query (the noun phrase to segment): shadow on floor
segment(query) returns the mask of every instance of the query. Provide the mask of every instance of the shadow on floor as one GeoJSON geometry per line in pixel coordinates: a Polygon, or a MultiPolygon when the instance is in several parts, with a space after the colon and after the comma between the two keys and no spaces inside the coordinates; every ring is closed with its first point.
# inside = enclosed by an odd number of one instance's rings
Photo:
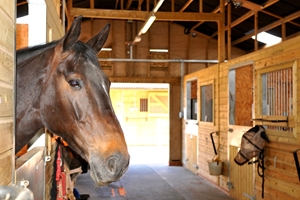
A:
{"type": "Polygon", "coordinates": [[[185,168],[183,167],[172,167],[164,165],[131,164],[128,170],[122,178],[117,182],[115,182],[107,186],[95,187],[93,180],[90,177],[89,173],[82,174],[77,178],[76,185],[76,189],[83,194],[89,194],[90,196],[89,200],[165,200],[234,200],[210,182],[194,174],[185,168]]]}

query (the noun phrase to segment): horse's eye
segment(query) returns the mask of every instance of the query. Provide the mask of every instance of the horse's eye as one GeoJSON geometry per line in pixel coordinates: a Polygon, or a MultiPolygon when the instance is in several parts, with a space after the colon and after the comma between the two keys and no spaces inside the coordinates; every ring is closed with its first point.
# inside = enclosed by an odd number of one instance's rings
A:
{"type": "Polygon", "coordinates": [[[70,86],[75,88],[80,89],[81,87],[78,81],[76,80],[71,80],[68,82],[70,86]]]}

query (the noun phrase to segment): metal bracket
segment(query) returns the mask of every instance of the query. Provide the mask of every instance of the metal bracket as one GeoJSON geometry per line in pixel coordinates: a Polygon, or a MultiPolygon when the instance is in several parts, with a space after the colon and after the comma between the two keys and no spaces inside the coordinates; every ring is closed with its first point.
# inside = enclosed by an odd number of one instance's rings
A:
{"type": "Polygon", "coordinates": [[[229,190],[234,188],[233,184],[231,182],[227,182],[227,185],[229,190]]]}
{"type": "Polygon", "coordinates": [[[30,184],[28,180],[23,180],[20,182],[20,186],[24,188],[27,188],[29,185],[30,184]]]}
{"type": "Polygon", "coordinates": [[[49,155],[45,156],[44,160],[45,158],[45,162],[50,162],[51,161],[51,157],[52,156],[49,155]]]}
{"type": "Polygon", "coordinates": [[[199,166],[194,164],[192,166],[196,169],[198,170],[199,168],[199,166]]]}

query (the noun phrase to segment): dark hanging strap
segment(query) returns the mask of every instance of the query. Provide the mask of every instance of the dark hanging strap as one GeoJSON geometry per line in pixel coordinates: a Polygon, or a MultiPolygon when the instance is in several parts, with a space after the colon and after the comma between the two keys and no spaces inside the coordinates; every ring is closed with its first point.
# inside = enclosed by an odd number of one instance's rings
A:
{"type": "Polygon", "coordinates": [[[264,149],[262,149],[258,156],[257,160],[250,162],[247,163],[249,164],[258,163],[257,168],[258,174],[262,179],[262,200],[264,197],[264,172],[265,168],[264,163],[264,149]]]}
{"type": "Polygon", "coordinates": [[[297,151],[299,151],[300,149],[299,149],[293,152],[293,154],[294,158],[297,171],[298,175],[298,178],[300,182],[300,167],[298,158],[297,151]]]}
{"type": "Polygon", "coordinates": [[[258,169],[257,168],[258,172],[259,175],[262,179],[262,200],[264,197],[264,172],[265,168],[264,163],[264,150],[262,150],[259,155],[260,159],[259,157],[258,167],[257,165],[258,169]],[[262,173],[260,174],[259,168],[260,169],[262,170],[262,173]]]}

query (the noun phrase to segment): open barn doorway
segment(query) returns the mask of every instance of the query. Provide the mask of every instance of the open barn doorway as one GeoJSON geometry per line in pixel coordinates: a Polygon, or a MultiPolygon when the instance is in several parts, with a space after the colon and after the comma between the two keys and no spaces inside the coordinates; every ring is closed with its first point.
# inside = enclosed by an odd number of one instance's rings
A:
{"type": "Polygon", "coordinates": [[[113,107],[122,127],[128,147],[131,158],[130,164],[164,164],[168,165],[169,159],[169,84],[143,83],[112,83],[110,91],[111,100],[112,100],[113,107]]]}

